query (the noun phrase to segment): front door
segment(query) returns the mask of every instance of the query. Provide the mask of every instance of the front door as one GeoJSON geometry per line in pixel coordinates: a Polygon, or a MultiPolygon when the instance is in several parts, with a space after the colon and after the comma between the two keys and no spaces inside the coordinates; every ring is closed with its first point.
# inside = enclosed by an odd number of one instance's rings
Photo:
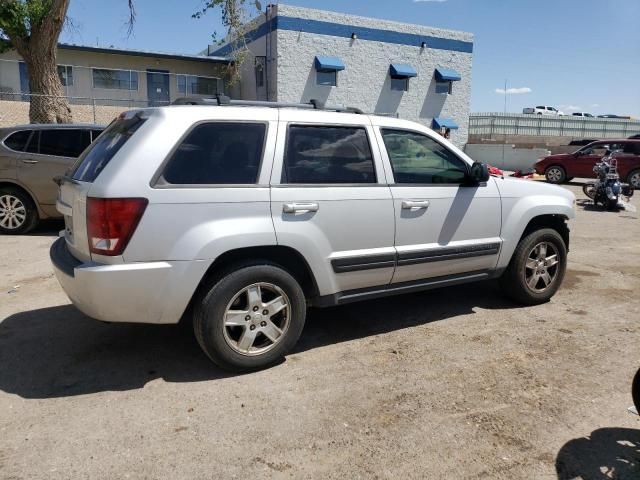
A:
{"type": "MultiPolygon", "coordinates": [[[[289,246],[301,253],[313,268],[321,296],[361,288],[387,285],[391,281],[395,263],[393,205],[389,188],[386,183],[371,125],[310,124],[292,122],[280,124],[275,158],[284,158],[282,169],[277,161],[272,180],[272,216],[279,245],[289,246]]],[[[281,115],[306,120],[305,113],[281,111],[281,115]]],[[[344,121],[339,114],[334,114],[337,122],[344,121]]]]}
{"type": "Polygon", "coordinates": [[[396,228],[395,244],[398,256],[398,263],[392,282],[399,283],[438,277],[446,277],[464,274],[485,274],[496,266],[501,245],[501,202],[499,192],[493,177],[485,184],[471,186],[466,184],[467,164],[450,149],[424,133],[414,131],[382,127],[379,131],[381,143],[385,145],[388,159],[394,179],[391,189],[395,208],[396,228]]]}
{"type": "Polygon", "coordinates": [[[170,104],[170,78],[169,71],[163,70],[147,69],[147,87],[148,103],[150,107],[159,106],[164,106],[170,104]]]}

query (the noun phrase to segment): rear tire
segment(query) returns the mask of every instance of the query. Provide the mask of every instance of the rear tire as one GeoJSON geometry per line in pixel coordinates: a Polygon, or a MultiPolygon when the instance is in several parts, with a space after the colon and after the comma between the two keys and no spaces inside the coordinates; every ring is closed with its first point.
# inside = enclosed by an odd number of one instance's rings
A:
{"type": "Polygon", "coordinates": [[[270,366],[281,360],[295,345],[303,329],[306,315],[306,303],[304,293],[299,284],[293,276],[279,266],[265,261],[257,261],[238,265],[206,283],[196,300],[193,318],[195,336],[203,350],[211,360],[223,369],[238,372],[252,371],[270,366]]]}
{"type": "Polygon", "coordinates": [[[565,182],[567,178],[564,168],[557,165],[549,166],[545,171],[545,177],[548,182],[554,184],[560,184],[565,182]]]}
{"type": "Polygon", "coordinates": [[[17,235],[26,233],[32,230],[37,225],[39,218],[36,206],[31,197],[22,190],[14,187],[0,187],[0,233],[17,235]]]}
{"type": "Polygon", "coordinates": [[[565,275],[567,260],[567,250],[564,241],[559,233],[555,229],[545,228],[530,233],[521,239],[506,270],[500,279],[500,284],[505,293],[511,298],[519,303],[526,305],[535,305],[547,302],[556,292],[560,286],[565,275]]]}

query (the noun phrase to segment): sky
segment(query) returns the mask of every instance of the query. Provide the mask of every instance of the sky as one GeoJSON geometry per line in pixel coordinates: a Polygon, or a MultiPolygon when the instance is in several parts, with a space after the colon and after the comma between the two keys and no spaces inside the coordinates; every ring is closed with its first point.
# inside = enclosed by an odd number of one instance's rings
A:
{"type": "MultiPolygon", "coordinates": [[[[506,95],[507,111],[520,112],[525,106],[552,105],[567,113],[582,111],[597,114],[612,113],[640,118],[640,0],[289,0],[288,4],[470,32],[474,34],[471,112],[503,111],[506,95]],[[506,79],[507,95],[503,94],[506,79]]],[[[219,38],[225,35],[217,13],[210,12],[199,20],[190,16],[204,4],[201,0],[135,0],[137,16],[133,34],[127,38],[128,11],[126,0],[71,0],[69,13],[74,27],[63,31],[60,41],[78,44],[108,46],[192,54],[204,50],[217,30],[219,38]]]]}

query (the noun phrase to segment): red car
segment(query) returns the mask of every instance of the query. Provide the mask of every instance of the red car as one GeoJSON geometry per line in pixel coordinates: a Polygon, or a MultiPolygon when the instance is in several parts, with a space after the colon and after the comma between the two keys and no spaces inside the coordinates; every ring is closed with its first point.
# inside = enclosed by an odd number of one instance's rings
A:
{"type": "Polygon", "coordinates": [[[581,148],[574,153],[550,155],[539,160],[535,165],[535,171],[539,174],[544,174],[548,182],[558,184],[569,181],[575,177],[586,178],[594,178],[593,166],[610,150],[622,150],[616,156],[618,163],[618,172],[622,180],[628,183],[635,189],[640,189],[640,139],[625,139],[623,140],[602,140],[593,142],[581,148]]]}

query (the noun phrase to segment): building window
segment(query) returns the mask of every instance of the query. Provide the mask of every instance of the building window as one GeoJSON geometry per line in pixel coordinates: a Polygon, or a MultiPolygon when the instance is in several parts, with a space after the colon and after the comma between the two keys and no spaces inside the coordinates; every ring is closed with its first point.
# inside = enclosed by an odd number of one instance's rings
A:
{"type": "Polygon", "coordinates": [[[265,87],[265,74],[266,60],[266,56],[257,56],[255,59],[255,68],[256,88],[265,87]]]}
{"type": "Polygon", "coordinates": [[[391,90],[396,91],[408,91],[409,83],[409,79],[405,77],[406,78],[393,78],[392,76],[390,86],[391,86],[391,90]]]}
{"type": "Polygon", "coordinates": [[[317,85],[328,86],[337,86],[337,71],[317,71],[317,79],[316,81],[317,85]]]}
{"type": "Polygon", "coordinates": [[[436,84],[436,93],[441,94],[452,94],[452,88],[453,82],[451,81],[437,81],[436,84]]]}
{"type": "Polygon", "coordinates": [[[57,69],[60,80],[63,86],[73,86],[73,70],[72,66],[68,65],[57,65],[57,69]]]}
{"type": "Polygon", "coordinates": [[[94,68],[92,71],[94,88],[96,88],[130,90],[138,90],[138,74],[136,71],[126,70],[98,69],[94,68]]]}
{"type": "Polygon", "coordinates": [[[178,93],[186,95],[207,95],[214,96],[218,93],[218,79],[214,77],[206,77],[187,75],[177,75],[178,93]]]}

